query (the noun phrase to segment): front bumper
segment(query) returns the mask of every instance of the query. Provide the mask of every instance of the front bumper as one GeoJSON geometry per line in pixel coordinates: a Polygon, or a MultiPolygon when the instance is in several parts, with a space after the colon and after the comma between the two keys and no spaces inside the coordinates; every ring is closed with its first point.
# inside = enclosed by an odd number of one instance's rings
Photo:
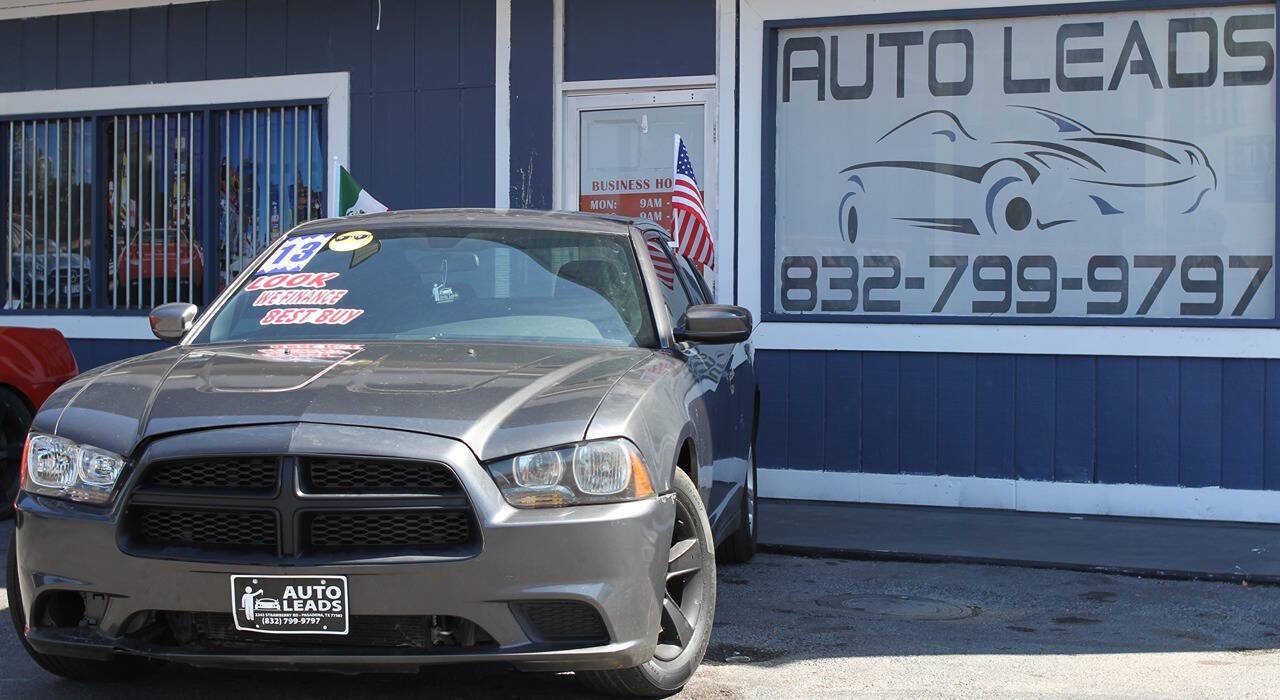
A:
{"type": "MultiPolygon", "coordinates": [[[[674,502],[669,495],[630,503],[524,511],[507,506],[489,475],[461,443],[440,438],[386,430],[301,424],[288,427],[290,451],[332,452],[358,444],[363,455],[408,459],[427,455],[451,465],[471,502],[482,545],[472,557],[435,560],[351,560],[312,565],[288,565],[284,562],[230,563],[151,558],[126,554],[120,547],[119,525],[127,498],[119,496],[107,512],[23,493],[18,499],[16,538],[19,582],[27,621],[44,594],[61,591],[90,593],[103,607],[75,626],[29,625],[28,642],[41,653],[94,658],[126,654],[168,659],[204,666],[325,668],[330,670],[407,669],[435,663],[502,662],[529,669],[590,670],[633,667],[651,658],[659,626],[667,547],[674,518],[674,502]],[[344,647],[340,635],[321,646],[296,644],[288,635],[253,635],[255,643],[241,646],[158,643],[127,634],[138,614],[154,611],[230,613],[229,578],[232,574],[346,576],[351,616],[448,616],[471,621],[493,639],[484,647],[443,649],[344,647]],[[609,639],[588,646],[540,640],[512,606],[537,601],[572,601],[588,604],[600,614],[609,639]]],[[[237,428],[162,439],[148,447],[173,449],[184,440],[243,448],[254,428],[237,428]]],[[[137,479],[135,474],[121,487],[124,495],[137,479]]]]}

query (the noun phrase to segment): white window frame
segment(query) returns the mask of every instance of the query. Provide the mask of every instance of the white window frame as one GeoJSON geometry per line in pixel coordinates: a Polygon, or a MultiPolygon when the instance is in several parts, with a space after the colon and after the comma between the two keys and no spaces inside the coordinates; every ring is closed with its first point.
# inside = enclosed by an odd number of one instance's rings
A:
{"type": "Polygon", "coordinates": [[[0,20],[82,13],[110,11],[175,4],[188,4],[198,2],[205,2],[209,0],[8,0],[0,3],[0,20]]]}
{"type": "MultiPolygon", "coordinates": [[[[296,75],[55,90],[0,93],[0,119],[27,115],[74,114],[174,108],[190,109],[267,102],[322,102],[325,108],[326,152],[330,162],[335,157],[349,164],[350,126],[350,74],[346,71],[296,75]]],[[[0,323],[42,328],[55,328],[68,338],[154,340],[146,315],[115,315],[111,312],[76,314],[0,313],[0,323]]],[[[326,195],[335,191],[334,169],[326,166],[326,195]]]]}

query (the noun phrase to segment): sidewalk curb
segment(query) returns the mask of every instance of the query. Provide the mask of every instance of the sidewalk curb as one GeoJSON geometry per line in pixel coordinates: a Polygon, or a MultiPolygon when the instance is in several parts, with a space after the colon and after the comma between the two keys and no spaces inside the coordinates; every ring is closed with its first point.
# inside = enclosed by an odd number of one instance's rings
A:
{"type": "Polygon", "coordinates": [[[833,548],[778,544],[769,544],[761,542],[758,546],[759,551],[773,553],[820,558],[921,563],[941,563],[1004,566],[1097,573],[1164,580],[1217,582],[1244,585],[1280,586],[1280,576],[1261,574],[1231,574],[1216,572],[1169,570],[1083,564],[1042,560],[1012,559],[845,548],[833,548]]]}

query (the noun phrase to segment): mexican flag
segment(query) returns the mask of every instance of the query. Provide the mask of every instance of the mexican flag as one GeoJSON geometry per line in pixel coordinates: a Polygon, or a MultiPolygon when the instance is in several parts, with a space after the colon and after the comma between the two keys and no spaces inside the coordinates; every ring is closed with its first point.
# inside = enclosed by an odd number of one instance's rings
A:
{"type": "Polygon", "coordinates": [[[348,216],[356,214],[374,213],[388,211],[387,207],[371,196],[335,158],[334,164],[336,171],[335,177],[336,183],[334,205],[331,209],[330,216],[348,216]]]}

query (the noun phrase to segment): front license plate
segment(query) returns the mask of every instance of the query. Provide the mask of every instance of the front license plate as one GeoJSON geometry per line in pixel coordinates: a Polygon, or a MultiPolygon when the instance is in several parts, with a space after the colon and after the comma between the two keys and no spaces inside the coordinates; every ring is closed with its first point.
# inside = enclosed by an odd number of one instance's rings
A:
{"type": "Polygon", "coordinates": [[[344,635],[348,633],[347,581],[345,576],[295,576],[231,575],[232,608],[236,629],[241,630],[277,634],[323,634],[344,635]]]}

